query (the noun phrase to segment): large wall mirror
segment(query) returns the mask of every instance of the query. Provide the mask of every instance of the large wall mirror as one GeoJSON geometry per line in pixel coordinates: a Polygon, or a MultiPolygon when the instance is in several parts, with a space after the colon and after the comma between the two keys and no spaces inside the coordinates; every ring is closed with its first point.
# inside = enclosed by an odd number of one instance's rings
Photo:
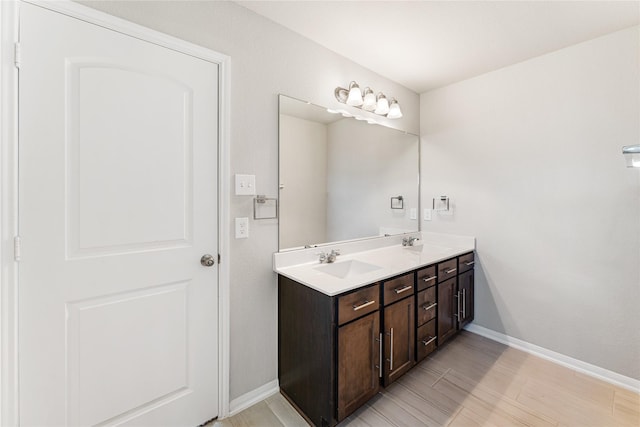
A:
{"type": "Polygon", "coordinates": [[[279,250],[285,250],[334,242],[419,231],[419,140],[418,136],[329,111],[325,108],[282,95],[279,95],[279,196],[280,208],[279,231],[279,250]]]}

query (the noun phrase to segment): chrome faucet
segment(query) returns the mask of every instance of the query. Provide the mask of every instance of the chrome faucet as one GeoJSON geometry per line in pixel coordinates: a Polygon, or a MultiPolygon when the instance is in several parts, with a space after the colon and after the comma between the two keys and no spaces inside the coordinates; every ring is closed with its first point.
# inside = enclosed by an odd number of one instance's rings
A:
{"type": "Polygon", "coordinates": [[[337,256],[341,254],[339,249],[337,250],[335,249],[328,253],[323,252],[316,254],[319,255],[319,262],[322,263],[331,263],[335,262],[337,256]]]}
{"type": "Polygon", "coordinates": [[[414,246],[415,241],[419,240],[419,238],[411,236],[409,237],[404,237],[402,241],[402,246],[414,246]]]}

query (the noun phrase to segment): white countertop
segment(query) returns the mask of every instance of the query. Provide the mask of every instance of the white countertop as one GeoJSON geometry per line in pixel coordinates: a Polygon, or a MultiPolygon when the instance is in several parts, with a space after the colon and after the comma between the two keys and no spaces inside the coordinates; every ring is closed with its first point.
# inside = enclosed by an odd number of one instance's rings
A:
{"type": "Polygon", "coordinates": [[[422,232],[410,234],[421,238],[414,247],[402,247],[401,242],[406,235],[383,237],[364,241],[340,243],[296,251],[274,253],[274,271],[300,283],[330,296],[337,295],[347,291],[451,258],[475,250],[475,237],[422,232]],[[354,262],[364,270],[371,269],[372,271],[349,275],[343,278],[321,271],[326,268],[335,268],[348,267],[342,263],[354,262]],[[317,252],[329,252],[333,249],[339,249],[341,253],[333,264],[321,264],[318,260],[317,252]]]}

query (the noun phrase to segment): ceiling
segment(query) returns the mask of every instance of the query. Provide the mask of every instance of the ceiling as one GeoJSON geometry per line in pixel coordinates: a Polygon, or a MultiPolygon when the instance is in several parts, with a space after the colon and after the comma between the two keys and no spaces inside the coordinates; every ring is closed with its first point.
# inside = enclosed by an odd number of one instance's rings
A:
{"type": "Polygon", "coordinates": [[[416,92],[421,93],[494,70],[640,23],[640,1],[539,1],[236,1],[241,5],[276,22],[361,65],[416,92]]]}

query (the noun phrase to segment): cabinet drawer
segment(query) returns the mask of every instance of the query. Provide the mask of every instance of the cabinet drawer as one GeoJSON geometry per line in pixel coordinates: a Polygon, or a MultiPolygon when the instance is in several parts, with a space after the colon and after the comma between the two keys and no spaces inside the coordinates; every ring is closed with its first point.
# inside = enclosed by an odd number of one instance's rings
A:
{"type": "Polygon", "coordinates": [[[435,318],[417,329],[417,336],[416,334],[417,342],[417,360],[419,361],[425,358],[429,354],[435,350],[437,346],[436,324],[435,318]]]}
{"type": "Polygon", "coordinates": [[[417,272],[417,290],[420,291],[429,287],[434,286],[437,282],[436,267],[437,266],[433,265],[422,269],[417,272]]]}
{"type": "Polygon", "coordinates": [[[385,306],[411,295],[414,293],[414,274],[410,273],[388,281],[383,282],[384,290],[384,302],[385,306]]]}
{"type": "Polygon", "coordinates": [[[448,279],[457,275],[457,259],[455,258],[450,260],[442,262],[437,265],[438,275],[438,282],[442,282],[448,279]]]}
{"type": "Polygon", "coordinates": [[[418,293],[417,298],[417,325],[419,326],[435,318],[437,313],[436,294],[436,286],[427,289],[418,293]]]}
{"type": "Polygon", "coordinates": [[[339,326],[359,317],[372,312],[378,310],[380,306],[379,295],[379,285],[378,284],[338,297],[338,318],[339,326]]]}
{"type": "Polygon", "coordinates": [[[465,254],[458,257],[458,267],[459,273],[460,273],[473,269],[475,261],[474,260],[474,254],[472,251],[471,253],[465,254]]]}

